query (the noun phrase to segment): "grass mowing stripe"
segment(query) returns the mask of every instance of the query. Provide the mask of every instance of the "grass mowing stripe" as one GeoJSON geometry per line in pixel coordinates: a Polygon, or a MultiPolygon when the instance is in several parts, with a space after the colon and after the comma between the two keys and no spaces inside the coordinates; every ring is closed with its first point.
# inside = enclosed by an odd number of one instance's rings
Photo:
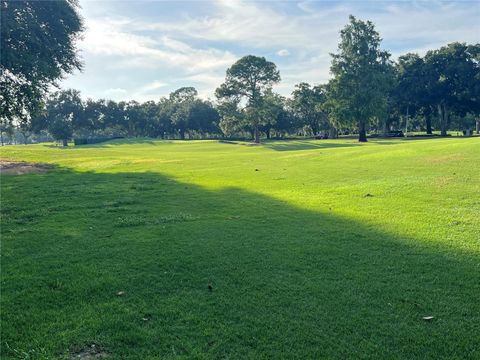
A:
{"type": "Polygon", "coordinates": [[[2,358],[17,358],[22,352],[33,358],[63,358],[94,344],[113,358],[377,358],[472,359],[480,357],[480,249],[478,224],[480,181],[480,141],[476,139],[456,139],[372,141],[364,146],[347,140],[272,142],[259,146],[220,143],[213,141],[191,142],[142,140],[67,149],[39,145],[2,147],[2,158],[57,164],[58,168],[45,173],[2,177],[2,261],[1,266],[2,358]]]}

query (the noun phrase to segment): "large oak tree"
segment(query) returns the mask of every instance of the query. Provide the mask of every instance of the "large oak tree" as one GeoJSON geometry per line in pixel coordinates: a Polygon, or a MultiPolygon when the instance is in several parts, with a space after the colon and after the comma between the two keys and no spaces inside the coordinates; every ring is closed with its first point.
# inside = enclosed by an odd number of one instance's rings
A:
{"type": "Polygon", "coordinates": [[[35,1],[10,1],[2,0],[0,4],[1,21],[0,38],[0,120],[2,124],[28,121],[41,106],[44,97],[49,87],[66,74],[82,67],[77,53],[76,41],[81,35],[83,29],[82,20],[78,12],[79,6],[77,0],[35,1]]]}
{"type": "Polygon", "coordinates": [[[393,70],[388,52],[380,50],[381,39],[372,22],[359,20],[350,15],[350,21],[340,33],[341,39],[337,53],[332,55],[331,72],[334,76],[329,85],[329,103],[335,117],[358,127],[360,142],[367,142],[366,132],[369,123],[380,117],[385,116],[387,104],[387,94],[393,83],[393,70]]]}

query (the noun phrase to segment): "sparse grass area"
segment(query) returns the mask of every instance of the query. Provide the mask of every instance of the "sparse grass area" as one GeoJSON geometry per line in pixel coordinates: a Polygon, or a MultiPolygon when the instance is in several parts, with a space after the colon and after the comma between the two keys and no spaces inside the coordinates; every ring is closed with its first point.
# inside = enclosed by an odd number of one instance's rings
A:
{"type": "Polygon", "coordinates": [[[41,145],[4,147],[0,154],[2,158],[55,165],[47,172],[2,176],[1,359],[53,359],[91,352],[93,344],[112,359],[293,359],[480,359],[480,138],[417,140],[375,140],[363,145],[351,140],[271,142],[258,146],[207,141],[186,142],[142,140],[117,142],[65,149],[41,145]]]}

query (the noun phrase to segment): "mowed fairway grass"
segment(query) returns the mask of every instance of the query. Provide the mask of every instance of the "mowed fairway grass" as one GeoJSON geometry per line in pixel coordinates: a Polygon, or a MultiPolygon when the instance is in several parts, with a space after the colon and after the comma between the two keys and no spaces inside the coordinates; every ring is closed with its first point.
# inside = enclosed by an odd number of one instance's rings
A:
{"type": "Polygon", "coordinates": [[[480,359],[480,138],[450,138],[423,140],[374,140],[362,145],[353,140],[275,141],[256,146],[232,142],[131,140],[65,149],[46,145],[10,146],[0,149],[3,159],[53,164],[49,172],[21,175],[2,175],[1,340],[2,358],[55,359],[68,358],[93,345],[113,359],[480,359]]]}

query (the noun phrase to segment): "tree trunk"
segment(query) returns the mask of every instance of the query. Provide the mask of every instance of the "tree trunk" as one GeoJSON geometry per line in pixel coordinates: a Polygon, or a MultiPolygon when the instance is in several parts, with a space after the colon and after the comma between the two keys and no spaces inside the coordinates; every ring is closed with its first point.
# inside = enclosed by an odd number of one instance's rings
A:
{"type": "Polygon", "coordinates": [[[338,138],[338,131],[335,127],[331,126],[329,129],[329,138],[334,139],[338,138]]]}
{"type": "Polygon", "coordinates": [[[310,125],[314,138],[318,133],[319,132],[318,125],[316,122],[312,122],[310,125]]]}
{"type": "Polygon", "coordinates": [[[63,139],[63,146],[66,147],[68,146],[68,140],[67,139],[63,139]]]}
{"type": "Polygon", "coordinates": [[[406,120],[405,129],[405,137],[408,137],[408,130],[409,114],[409,107],[408,105],[406,111],[406,115],[405,122],[406,120]]]}
{"type": "Polygon", "coordinates": [[[181,140],[185,140],[185,130],[180,130],[180,136],[181,140]]]}
{"type": "MultiPolygon", "coordinates": [[[[480,119],[477,119],[476,122],[476,134],[480,134],[480,119]]],[[[2,144],[3,146],[3,143],[2,144]]]]}
{"type": "Polygon", "coordinates": [[[366,129],[365,123],[362,120],[359,124],[359,142],[367,142],[366,129]]]}
{"type": "Polygon", "coordinates": [[[447,108],[445,104],[440,104],[439,106],[438,104],[438,109],[440,121],[441,136],[447,136],[447,133],[449,124],[448,113],[447,108]]]}
{"type": "Polygon", "coordinates": [[[254,140],[256,144],[260,143],[260,136],[258,126],[255,126],[254,131],[254,140]]]}
{"type": "Polygon", "coordinates": [[[271,137],[271,132],[269,128],[266,130],[266,135],[267,139],[270,139],[271,137]]]}
{"type": "Polygon", "coordinates": [[[427,115],[425,119],[426,123],[426,134],[431,135],[432,135],[432,123],[430,115],[427,115]]]}
{"type": "Polygon", "coordinates": [[[386,137],[388,134],[388,129],[389,131],[388,126],[387,119],[385,119],[382,124],[383,125],[382,129],[382,133],[383,137],[386,137]]]}
{"type": "MultiPolygon", "coordinates": [[[[0,134],[1,146],[4,146],[3,133],[3,131],[0,131],[0,134]]],[[[478,128],[478,121],[477,123],[477,130],[478,128]]],[[[478,134],[478,131],[477,132],[478,134]]]]}

